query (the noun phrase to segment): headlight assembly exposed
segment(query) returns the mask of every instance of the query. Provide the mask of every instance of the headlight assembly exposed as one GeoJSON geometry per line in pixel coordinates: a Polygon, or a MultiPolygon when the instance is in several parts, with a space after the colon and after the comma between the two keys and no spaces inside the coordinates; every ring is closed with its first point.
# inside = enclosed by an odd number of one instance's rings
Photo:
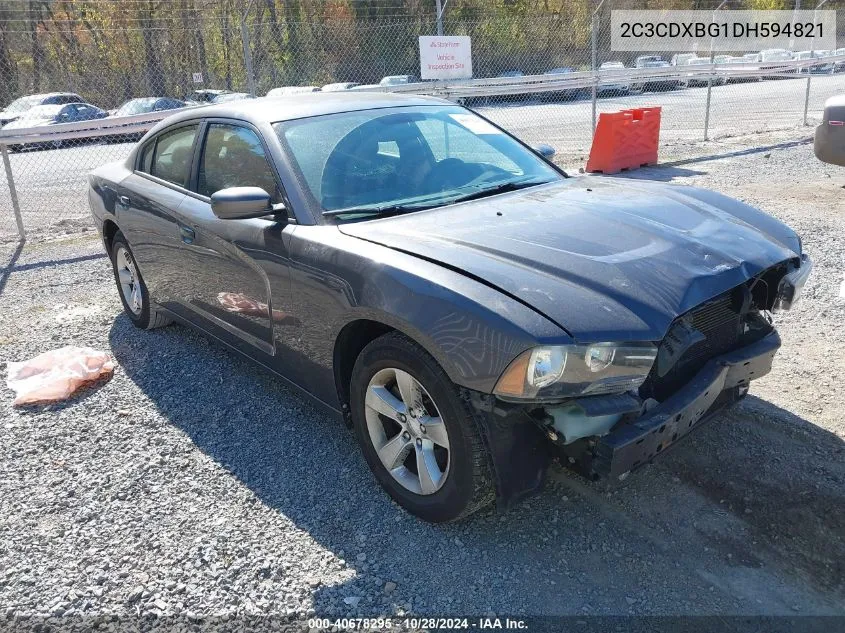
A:
{"type": "Polygon", "coordinates": [[[498,381],[494,393],[505,400],[524,400],[529,399],[546,401],[574,396],[619,393],[638,388],[645,380],[656,358],[657,348],[651,343],[595,343],[591,344],[537,347],[524,352],[510,364],[498,381]]]}

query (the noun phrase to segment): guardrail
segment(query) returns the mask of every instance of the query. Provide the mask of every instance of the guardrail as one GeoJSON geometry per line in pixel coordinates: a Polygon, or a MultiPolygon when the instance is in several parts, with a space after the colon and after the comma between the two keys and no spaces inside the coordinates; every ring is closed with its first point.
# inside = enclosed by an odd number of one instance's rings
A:
{"type": "MultiPolygon", "coordinates": [[[[593,110],[595,114],[595,95],[605,86],[629,85],[633,88],[657,81],[676,81],[683,83],[696,78],[707,80],[707,104],[704,127],[704,140],[707,140],[711,83],[717,78],[734,79],[782,77],[795,77],[816,67],[841,64],[845,65],[845,55],[802,60],[673,66],[654,68],[638,68],[579,71],[570,73],[414,83],[395,86],[370,86],[364,90],[437,96],[455,100],[465,100],[470,98],[536,94],[593,88],[593,110]]],[[[9,157],[9,146],[37,144],[71,140],[112,137],[148,131],[157,123],[171,115],[172,110],[124,117],[111,117],[80,122],[12,129],[0,129],[0,148],[19,236],[24,239],[25,233],[9,157]]],[[[808,71],[804,111],[804,122],[806,126],[812,73],[808,71]]]]}

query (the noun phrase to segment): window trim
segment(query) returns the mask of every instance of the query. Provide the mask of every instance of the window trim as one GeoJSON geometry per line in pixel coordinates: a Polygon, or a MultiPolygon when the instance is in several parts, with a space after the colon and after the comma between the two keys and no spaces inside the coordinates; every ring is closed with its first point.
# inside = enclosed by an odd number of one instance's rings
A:
{"type": "MultiPolygon", "coordinates": [[[[174,131],[183,127],[197,126],[197,133],[194,139],[190,170],[189,174],[193,175],[193,163],[195,162],[197,142],[203,130],[204,121],[201,119],[190,119],[173,124],[160,131],[153,137],[144,143],[137,152],[134,159],[133,173],[139,176],[183,194],[191,195],[193,193],[189,189],[158,177],[142,170],[140,164],[146,150],[152,146],[154,152],[160,138],[164,135],[174,131]]],[[[189,186],[191,176],[189,176],[189,186]]]]}
{"type": "Polygon", "coordinates": [[[289,223],[296,223],[296,219],[283,183],[271,157],[270,149],[264,136],[258,128],[249,122],[239,119],[232,119],[221,117],[203,119],[203,124],[198,137],[198,142],[195,147],[193,162],[189,184],[189,195],[210,204],[211,198],[198,192],[198,179],[200,165],[209,129],[213,125],[225,125],[231,127],[242,127],[254,133],[258,139],[264,152],[264,159],[275,181],[281,196],[282,201],[288,210],[289,223]]]}

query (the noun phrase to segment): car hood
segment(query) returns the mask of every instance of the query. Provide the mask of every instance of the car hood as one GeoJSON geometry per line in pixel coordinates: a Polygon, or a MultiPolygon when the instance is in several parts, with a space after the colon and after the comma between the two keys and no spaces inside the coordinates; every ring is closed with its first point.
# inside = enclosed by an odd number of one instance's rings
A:
{"type": "Polygon", "coordinates": [[[775,219],[743,203],[710,191],[654,182],[592,177],[581,177],[511,193],[392,218],[338,225],[341,232],[439,263],[495,287],[539,311],[581,341],[661,340],[675,317],[737,285],[776,264],[800,255],[800,240],[793,231],[775,219]]]}

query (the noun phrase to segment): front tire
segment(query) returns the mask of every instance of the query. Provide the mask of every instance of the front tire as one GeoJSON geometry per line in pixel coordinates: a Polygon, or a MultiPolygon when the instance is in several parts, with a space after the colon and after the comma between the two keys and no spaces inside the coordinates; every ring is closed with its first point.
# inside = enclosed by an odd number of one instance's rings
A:
{"type": "Polygon", "coordinates": [[[147,330],[165,326],[172,322],[150,299],[147,288],[141,276],[129,245],[122,233],[118,231],[113,238],[110,251],[114,275],[118,290],[125,313],[136,327],[147,330]]]}
{"type": "Polygon", "coordinates": [[[409,512],[427,521],[438,523],[459,520],[493,503],[495,497],[490,455],[482,440],[478,416],[434,359],[420,346],[397,332],[384,335],[368,344],[357,357],[350,384],[350,402],[354,430],[367,462],[380,484],[395,501],[409,512]]]}

